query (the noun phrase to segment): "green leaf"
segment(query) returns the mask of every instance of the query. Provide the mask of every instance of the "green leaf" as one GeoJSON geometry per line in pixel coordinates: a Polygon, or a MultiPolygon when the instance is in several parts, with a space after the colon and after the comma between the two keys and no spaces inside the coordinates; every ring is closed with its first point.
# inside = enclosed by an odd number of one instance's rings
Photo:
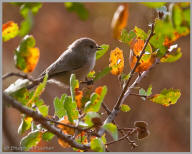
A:
{"type": "Polygon", "coordinates": [[[64,4],[66,8],[69,12],[74,12],[78,15],[81,20],[87,20],[88,16],[89,16],[88,11],[85,7],[84,4],[77,2],[65,2],[64,4]]]}
{"type": "Polygon", "coordinates": [[[121,75],[121,79],[124,81],[128,80],[130,78],[130,74],[131,73],[127,74],[122,73],[121,75]]]}
{"type": "Polygon", "coordinates": [[[121,36],[120,41],[124,43],[128,43],[129,44],[132,40],[133,39],[137,36],[136,35],[134,31],[132,29],[128,34],[127,30],[123,29],[121,33],[121,36]]]}
{"type": "Polygon", "coordinates": [[[96,101],[99,96],[98,94],[94,93],[92,93],[90,100],[91,101],[89,101],[85,104],[84,111],[84,112],[88,113],[86,112],[92,112],[90,111],[94,112],[98,112],[98,107],[100,106],[96,106],[97,104],[96,105],[97,102],[96,101]]]}
{"type": "Polygon", "coordinates": [[[43,82],[38,85],[34,92],[33,96],[32,97],[28,102],[28,104],[30,104],[34,102],[35,100],[39,99],[39,97],[44,90],[47,82],[48,76],[48,74],[46,74],[43,80],[43,82]]]}
{"type": "Polygon", "coordinates": [[[64,103],[65,97],[68,95],[64,94],[60,97],[62,98],[60,99],[57,97],[55,97],[54,102],[55,115],[59,117],[59,119],[63,117],[65,114],[66,116],[66,111],[64,107],[64,103]]]}
{"type": "Polygon", "coordinates": [[[182,15],[182,11],[181,8],[177,5],[175,4],[172,9],[172,18],[173,24],[175,27],[179,27],[180,26],[182,22],[182,17],[183,19],[182,15]]]}
{"type": "Polygon", "coordinates": [[[142,4],[148,7],[153,8],[158,8],[163,6],[168,2],[141,2],[142,4]]]}
{"type": "Polygon", "coordinates": [[[45,117],[49,114],[48,113],[49,106],[45,105],[42,105],[38,107],[39,110],[41,114],[45,117]]]}
{"type": "Polygon", "coordinates": [[[135,26],[134,31],[138,39],[146,40],[148,36],[147,33],[145,33],[142,29],[137,27],[138,26],[135,26]]]}
{"type": "Polygon", "coordinates": [[[23,149],[26,151],[27,151],[34,146],[35,146],[39,143],[41,139],[40,135],[40,131],[36,130],[38,131],[31,132],[26,136],[21,139],[20,145],[25,148],[23,149]]]}
{"type": "Polygon", "coordinates": [[[121,111],[126,112],[130,111],[131,109],[128,105],[122,104],[121,107],[121,111]]]}
{"type": "Polygon", "coordinates": [[[157,94],[151,97],[150,100],[151,101],[155,103],[162,104],[160,105],[168,106],[172,104],[175,104],[179,98],[180,98],[181,94],[180,90],[176,89],[166,89],[166,88],[162,90],[160,94],[157,94]]]}
{"type": "Polygon", "coordinates": [[[88,112],[92,112],[90,111],[94,112],[98,112],[100,110],[101,104],[102,103],[105,96],[107,92],[107,88],[108,87],[104,86],[103,85],[102,90],[100,95],[95,93],[92,94],[90,100],[91,101],[88,101],[85,105],[85,110],[83,111],[88,112]]]}
{"type": "MultiPolygon", "coordinates": [[[[37,98],[36,100],[35,98],[35,103],[36,107],[42,106],[44,103],[45,102],[41,99],[37,98]]],[[[32,93],[32,95],[33,95],[33,94],[32,93]]]]}
{"type": "Polygon", "coordinates": [[[20,6],[20,13],[24,18],[25,19],[21,22],[20,29],[20,33],[19,31],[20,36],[24,36],[29,33],[32,27],[33,23],[33,15],[35,15],[39,10],[42,6],[42,4],[40,3],[36,3],[38,2],[34,3],[29,2],[27,3],[21,3],[19,4],[18,2],[18,6],[20,6]]]}
{"type": "Polygon", "coordinates": [[[13,97],[23,105],[25,106],[30,99],[32,98],[33,94],[33,92],[29,92],[26,88],[23,88],[11,94],[12,98],[13,97]]]}
{"type": "Polygon", "coordinates": [[[19,32],[19,28],[17,24],[12,21],[10,21],[4,24],[3,25],[2,32],[2,36],[3,42],[5,42],[11,39],[16,37],[17,36],[19,32]]]}
{"type": "MultiPolygon", "coordinates": [[[[143,95],[146,96],[147,94],[147,92],[142,88],[140,89],[139,90],[139,95],[143,95]]],[[[145,101],[146,99],[146,97],[141,97],[141,99],[145,101]]]]}
{"type": "Polygon", "coordinates": [[[24,70],[26,68],[27,64],[26,59],[28,58],[26,58],[28,55],[28,48],[33,48],[35,45],[35,40],[33,36],[31,35],[26,35],[21,41],[19,45],[16,49],[15,51],[14,58],[16,65],[17,68],[21,70],[24,70]]]}
{"type": "Polygon", "coordinates": [[[95,71],[90,71],[87,76],[89,78],[95,78],[95,71]]]}
{"type": "Polygon", "coordinates": [[[91,150],[92,150],[96,152],[105,152],[105,147],[101,139],[97,138],[94,138],[96,139],[91,140],[90,147],[91,145],[91,150]]]}
{"type": "Polygon", "coordinates": [[[52,140],[55,135],[50,132],[46,131],[46,132],[42,134],[42,138],[44,141],[48,141],[52,140]]]}
{"type": "Polygon", "coordinates": [[[75,119],[76,120],[77,120],[79,115],[79,111],[78,113],[76,102],[72,101],[72,98],[70,96],[66,96],[65,98],[64,105],[65,110],[66,110],[69,121],[73,123],[75,119]]]}
{"type": "Polygon", "coordinates": [[[142,88],[140,89],[139,90],[139,95],[146,95],[146,91],[142,88]]]}
{"type": "Polygon", "coordinates": [[[23,37],[23,36],[27,35],[30,31],[32,27],[33,23],[33,17],[31,11],[29,11],[27,16],[21,23],[20,28],[19,35],[23,37]]]}
{"type": "Polygon", "coordinates": [[[29,11],[30,11],[35,15],[39,10],[42,6],[42,4],[40,3],[34,2],[36,3],[28,2],[26,3],[19,3],[16,5],[20,6],[20,13],[25,19],[27,16],[29,11]]]}
{"type": "Polygon", "coordinates": [[[182,57],[182,53],[180,48],[179,48],[175,51],[173,51],[169,54],[167,54],[159,60],[162,62],[165,63],[170,63],[174,62],[178,60],[182,57]]]}
{"type": "Polygon", "coordinates": [[[116,125],[115,125],[112,123],[107,123],[102,126],[102,127],[111,134],[114,140],[117,141],[118,139],[118,133],[116,125]]]}
{"type": "Polygon", "coordinates": [[[111,67],[107,67],[105,68],[101,71],[97,73],[96,74],[94,80],[95,81],[99,80],[109,73],[111,71],[111,67]]]}
{"type": "Polygon", "coordinates": [[[22,135],[25,131],[30,129],[31,127],[31,123],[33,119],[31,117],[27,117],[24,115],[21,120],[21,123],[18,129],[18,134],[22,135]]]}
{"type": "Polygon", "coordinates": [[[105,44],[104,44],[100,46],[104,49],[100,50],[99,49],[96,53],[96,60],[100,59],[108,50],[109,49],[109,45],[105,44]]]}
{"type": "Polygon", "coordinates": [[[104,145],[105,144],[107,143],[107,141],[104,133],[101,138],[101,139],[104,145]]]}
{"type": "Polygon", "coordinates": [[[88,112],[83,119],[84,119],[84,121],[88,126],[89,127],[93,126],[92,120],[90,119],[97,117],[99,118],[101,116],[96,112],[88,112]]]}
{"type": "Polygon", "coordinates": [[[71,74],[70,81],[70,90],[72,98],[72,101],[75,101],[75,88],[78,87],[79,83],[77,79],[76,81],[76,78],[75,74],[71,74]]]}
{"type": "Polygon", "coordinates": [[[146,96],[150,96],[152,93],[152,85],[150,85],[147,90],[146,92],[146,96]]]}

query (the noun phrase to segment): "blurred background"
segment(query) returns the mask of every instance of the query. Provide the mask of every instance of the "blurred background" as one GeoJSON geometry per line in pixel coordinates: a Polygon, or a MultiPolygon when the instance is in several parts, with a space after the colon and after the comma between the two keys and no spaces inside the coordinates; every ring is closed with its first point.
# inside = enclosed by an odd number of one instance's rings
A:
{"type": "MultiPolygon", "coordinates": [[[[190,151],[190,64],[190,35],[179,39],[176,43],[180,46],[183,54],[182,58],[174,63],[159,64],[149,73],[147,77],[143,79],[139,86],[147,89],[150,83],[153,87],[153,94],[158,93],[164,88],[173,88],[180,89],[182,94],[176,105],[166,107],[150,102],[143,102],[141,99],[134,96],[129,96],[124,103],[131,107],[131,111],[127,113],[120,112],[116,119],[120,127],[133,127],[134,121],[144,120],[149,123],[150,136],[136,142],[139,146],[132,151],[145,152],[183,152],[190,151]]],[[[96,72],[109,65],[109,57],[110,51],[117,47],[124,51],[125,65],[125,72],[128,73],[130,69],[128,63],[129,49],[127,45],[119,42],[112,37],[111,22],[115,11],[120,3],[84,3],[89,14],[88,19],[84,21],[80,20],[76,13],[66,11],[63,3],[43,3],[42,7],[34,17],[34,24],[30,33],[36,38],[36,45],[40,50],[40,59],[36,68],[31,75],[36,77],[47,67],[60,56],[61,53],[75,40],[81,37],[89,37],[95,40],[99,44],[109,44],[110,48],[108,52],[100,59],[96,63],[95,70],[96,72]]],[[[128,3],[128,22],[126,28],[128,31],[132,29],[136,26],[141,28],[147,32],[149,28],[148,25],[154,18],[154,10],[138,3],[128,3]]],[[[15,109],[6,107],[6,113],[4,127],[6,127],[6,132],[3,133],[3,146],[11,145],[18,146],[22,136],[18,135],[17,130],[21,120],[20,113],[15,109]]],[[[104,102],[112,109],[120,93],[121,89],[119,82],[116,76],[109,74],[101,80],[95,83],[94,87],[105,85],[108,87],[108,92],[104,102]]],[[[19,72],[15,67],[13,56],[14,49],[17,47],[21,39],[19,36],[7,42],[3,43],[3,74],[10,72],[19,72]]],[[[53,100],[55,96],[59,97],[66,91],[54,85],[49,84],[42,95],[42,97],[49,106],[49,114],[53,115],[54,110],[53,105],[53,100]]],[[[23,19],[19,12],[19,7],[7,3],[3,3],[3,23],[11,20],[20,24],[23,19]]],[[[108,146],[111,152],[122,152],[131,151],[129,143],[125,140],[108,146]]],[[[57,142],[56,136],[51,142],[40,142],[42,146],[49,146],[54,148],[51,151],[73,151],[70,149],[63,149],[57,142]]],[[[6,88],[17,79],[13,77],[3,81],[3,89],[6,88]]]]}

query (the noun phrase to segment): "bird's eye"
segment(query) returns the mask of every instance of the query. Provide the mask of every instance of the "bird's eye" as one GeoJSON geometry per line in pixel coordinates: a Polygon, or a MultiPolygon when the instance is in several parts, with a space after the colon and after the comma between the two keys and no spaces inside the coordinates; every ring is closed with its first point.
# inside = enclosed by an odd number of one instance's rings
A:
{"type": "Polygon", "coordinates": [[[93,49],[95,47],[93,45],[89,45],[91,46],[89,47],[93,49]]]}

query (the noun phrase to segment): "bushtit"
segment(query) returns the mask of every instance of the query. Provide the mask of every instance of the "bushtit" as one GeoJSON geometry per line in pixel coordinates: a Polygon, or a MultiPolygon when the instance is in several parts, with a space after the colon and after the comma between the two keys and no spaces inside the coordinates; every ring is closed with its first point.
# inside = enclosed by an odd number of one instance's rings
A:
{"type": "Polygon", "coordinates": [[[96,59],[96,51],[102,49],[95,41],[89,38],[81,38],[76,40],[69,46],[67,50],[63,52],[59,58],[54,62],[41,74],[39,79],[43,80],[42,79],[47,72],[48,74],[48,79],[53,79],[58,81],[62,83],[64,83],[64,85],[69,85],[70,77],[73,72],[75,74],[77,79],[80,80],[84,80],[87,74],[94,68],[96,59]]]}

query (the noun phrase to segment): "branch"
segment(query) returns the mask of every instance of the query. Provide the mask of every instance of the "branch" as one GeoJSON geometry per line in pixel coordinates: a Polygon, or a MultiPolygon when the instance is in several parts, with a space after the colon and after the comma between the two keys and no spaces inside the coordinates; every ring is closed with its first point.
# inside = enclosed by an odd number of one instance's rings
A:
{"type": "Polygon", "coordinates": [[[24,74],[17,72],[19,73],[13,72],[9,72],[11,73],[7,73],[2,76],[2,79],[5,79],[9,77],[15,76],[20,77],[24,79],[27,79],[33,82],[34,81],[31,76],[26,75],[28,74],[24,74]]]}
{"type": "MultiPolygon", "coordinates": [[[[139,66],[139,62],[145,52],[145,50],[151,38],[154,34],[154,24],[152,24],[151,27],[151,32],[148,37],[141,52],[141,53],[137,59],[137,61],[135,65],[130,74],[130,76],[117,101],[111,113],[104,122],[104,124],[109,123],[113,121],[117,114],[120,109],[120,107],[122,103],[122,101],[123,103],[125,99],[130,93],[132,88],[134,88],[136,84],[140,82],[143,77],[146,76],[146,75],[150,69],[149,70],[144,72],[139,76],[138,77],[133,84],[129,87],[129,84],[137,67],[139,66]]],[[[101,137],[102,136],[105,130],[102,128],[101,128],[98,133],[101,137]]]]}
{"type": "Polygon", "coordinates": [[[64,134],[61,130],[53,125],[52,126],[48,120],[36,111],[30,109],[22,105],[22,104],[15,100],[10,96],[9,96],[3,92],[3,100],[10,104],[14,108],[15,108],[21,112],[33,118],[33,120],[39,123],[45,128],[49,131],[54,134],[59,138],[62,139],[68,143],[72,147],[74,147],[83,150],[89,149],[90,147],[89,145],[85,145],[77,143],[73,138],[71,135],[64,134]]]}

